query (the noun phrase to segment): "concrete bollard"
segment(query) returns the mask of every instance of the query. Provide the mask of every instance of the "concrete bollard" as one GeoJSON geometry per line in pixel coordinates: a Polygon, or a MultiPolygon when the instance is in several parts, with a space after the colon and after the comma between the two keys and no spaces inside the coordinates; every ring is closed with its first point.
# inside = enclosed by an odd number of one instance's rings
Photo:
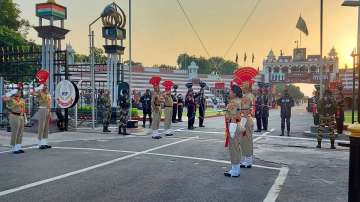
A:
{"type": "Polygon", "coordinates": [[[348,201],[351,202],[356,202],[360,201],[360,124],[353,124],[348,127],[348,131],[350,131],[351,132],[350,137],[350,149],[349,168],[349,182],[348,201]]]}

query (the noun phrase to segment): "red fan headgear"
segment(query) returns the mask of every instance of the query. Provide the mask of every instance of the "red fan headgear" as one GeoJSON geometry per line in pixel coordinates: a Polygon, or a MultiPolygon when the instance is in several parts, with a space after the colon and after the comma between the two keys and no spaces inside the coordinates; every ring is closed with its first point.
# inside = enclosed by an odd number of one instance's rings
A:
{"type": "Polygon", "coordinates": [[[165,91],[171,91],[172,86],[174,85],[173,81],[169,80],[166,80],[161,84],[165,87],[165,91]]]}
{"type": "Polygon", "coordinates": [[[243,67],[239,69],[237,69],[234,73],[234,81],[240,85],[244,82],[248,82],[250,86],[256,81],[252,80],[255,78],[258,73],[258,72],[255,68],[249,67],[243,67]]]}
{"type": "Polygon", "coordinates": [[[47,83],[47,81],[49,77],[49,72],[48,72],[45,70],[39,70],[36,74],[35,76],[37,81],[39,84],[43,84],[47,83]]]}
{"type": "Polygon", "coordinates": [[[153,76],[149,81],[150,84],[154,86],[152,87],[156,87],[160,85],[161,77],[157,76],[153,76]]]}

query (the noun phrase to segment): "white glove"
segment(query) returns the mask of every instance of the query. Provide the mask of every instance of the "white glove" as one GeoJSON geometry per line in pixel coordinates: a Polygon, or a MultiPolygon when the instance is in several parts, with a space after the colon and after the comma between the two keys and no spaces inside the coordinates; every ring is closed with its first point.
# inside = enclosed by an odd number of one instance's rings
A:
{"type": "Polygon", "coordinates": [[[18,90],[16,89],[11,90],[10,92],[6,93],[5,97],[6,95],[6,97],[10,97],[16,94],[17,94],[18,90]]]}
{"type": "Polygon", "coordinates": [[[235,133],[237,128],[237,123],[230,123],[229,126],[229,133],[231,138],[234,138],[235,137],[235,133]]]}
{"type": "Polygon", "coordinates": [[[42,83],[41,85],[35,88],[35,92],[41,91],[43,89],[44,85],[42,83]]]}
{"type": "Polygon", "coordinates": [[[243,117],[242,117],[240,122],[240,126],[244,128],[245,128],[247,122],[247,118],[243,117]]]}

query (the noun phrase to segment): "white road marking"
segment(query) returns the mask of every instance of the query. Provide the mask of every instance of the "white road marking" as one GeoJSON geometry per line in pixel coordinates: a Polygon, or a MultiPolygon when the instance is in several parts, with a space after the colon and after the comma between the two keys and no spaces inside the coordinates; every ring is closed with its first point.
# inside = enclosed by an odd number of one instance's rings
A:
{"type": "Polygon", "coordinates": [[[289,168],[287,167],[281,167],[280,170],[279,174],[274,183],[267,194],[265,200],[264,198],[263,202],[275,202],[278,197],[281,190],[284,185],[285,182],[289,171],[289,168]]]}
{"type": "MultiPolygon", "coordinates": [[[[22,148],[22,150],[27,150],[31,149],[38,148],[38,146],[32,146],[28,147],[22,148]]],[[[4,151],[0,152],[0,154],[8,153],[12,153],[14,151],[10,150],[6,150],[8,151],[4,151]]]]}
{"type": "MultiPolygon", "coordinates": [[[[141,154],[151,155],[160,156],[170,157],[177,158],[189,159],[194,160],[206,161],[220,163],[226,164],[230,164],[230,161],[213,159],[204,158],[188,156],[177,155],[165,154],[159,153],[145,152],[147,153],[133,151],[121,150],[113,150],[105,149],[89,148],[85,148],[65,147],[54,147],[54,149],[74,150],[79,150],[98,151],[115,152],[122,153],[141,154]]],[[[253,165],[253,167],[268,169],[273,170],[280,170],[281,168],[265,166],[257,165],[253,165]]],[[[195,139],[196,137],[192,138],[195,139]]]]}
{"type": "MultiPolygon", "coordinates": [[[[299,137],[295,137],[289,136],[291,137],[285,136],[278,136],[266,135],[266,137],[276,138],[283,139],[287,139],[300,140],[313,141],[317,141],[317,139],[315,138],[311,138],[299,137]]],[[[335,142],[342,143],[350,143],[350,141],[342,140],[337,141],[335,142]]],[[[330,140],[326,139],[321,140],[324,142],[330,142],[330,140]]]]}
{"type": "MultiPolygon", "coordinates": [[[[145,154],[148,155],[150,155],[161,156],[177,158],[187,159],[203,161],[215,162],[217,163],[230,164],[230,161],[224,160],[220,160],[204,158],[194,157],[189,156],[175,155],[165,154],[157,153],[153,153],[149,152],[145,154]]],[[[281,168],[265,166],[257,165],[251,165],[254,167],[267,169],[274,170],[280,170],[281,168]]]]}
{"type": "Polygon", "coordinates": [[[100,151],[111,152],[124,153],[128,153],[132,154],[141,153],[139,152],[124,150],[116,150],[106,149],[90,148],[84,148],[68,147],[53,147],[54,149],[69,150],[78,150],[95,151],[100,151]]]}
{"type": "Polygon", "coordinates": [[[109,165],[127,159],[143,154],[156,150],[171,146],[177,144],[188,141],[198,137],[192,137],[186,139],[167,144],[150,149],[141,152],[135,153],[128,155],[112,160],[108,161],[88,167],[86,168],[71,172],[51,178],[39,181],[25,185],[10,189],[0,192],[0,196],[4,196],[12,193],[27,189],[58,180],[65,178],[85,172],[109,165]]]}
{"type": "Polygon", "coordinates": [[[273,128],[269,131],[264,133],[260,136],[254,139],[253,142],[254,143],[265,137],[267,135],[276,130],[273,128]]]}

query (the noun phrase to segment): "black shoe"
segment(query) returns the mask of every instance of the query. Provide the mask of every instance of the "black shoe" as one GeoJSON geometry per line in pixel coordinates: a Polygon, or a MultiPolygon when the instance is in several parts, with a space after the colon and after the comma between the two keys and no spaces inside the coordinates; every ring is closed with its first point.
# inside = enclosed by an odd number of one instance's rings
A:
{"type": "Polygon", "coordinates": [[[251,165],[246,165],[240,164],[240,168],[251,168],[253,166],[251,165]]]}
{"type": "Polygon", "coordinates": [[[145,128],[146,127],[145,124],[141,127],[145,128]]]}
{"type": "Polygon", "coordinates": [[[46,145],[42,145],[38,148],[41,150],[47,149],[46,145]]]}
{"type": "Polygon", "coordinates": [[[131,134],[126,132],[126,128],[123,129],[123,134],[124,136],[131,135],[131,134]]]}
{"type": "Polygon", "coordinates": [[[110,132],[112,131],[108,130],[108,127],[104,126],[103,128],[103,132],[110,132]]]}
{"type": "Polygon", "coordinates": [[[232,176],[229,172],[230,171],[226,171],[225,173],[224,171],[224,176],[228,177],[232,177],[236,178],[240,176],[241,175],[236,176],[232,176]]]}
{"type": "Polygon", "coordinates": [[[165,134],[165,136],[173,136],[173,134],[165,134]]]}
{"type": "Polygon", "coordinates": [[[230,175],[229,171],[225,171],[227,172],[224,172],[224,176],[229,177],[231,177],[231,173],[230,175]]]}
{"type": "Polygon", "coordinates": [[[11,153],[16,154],[20,154],[25,152],[21,152],[19,149],[18,151],[14,151],[11,153]]]}
{"type": "Polygon", "coordinates": [[[321,148],[321,141],[318,140],[318,146],[317,144],[316,148],[321,148]]]}
{"type": "Polygon", "coordinates": [[[198,126],[204,128],[206,126],[203,125],[198,126]]]}
{"type": "Polygon", "coordinates": [[[256,132],[261,132],[261,130],[255,130],[257,131],[253,131],[256,132]]]}
{"type": "Polygon", "coordinates": [[[53,147],[50,145],[45,145],[46,149],[49,149],[53,147]]]}
{"type": "Polygon", "coordinates": [[[280,135],[280,136],[284,136],[284,133],[283,133],[281,134],[280,135]]]}
{"type": "Polygon", "coordinates": [[[25,151],[20,149],[21,150],[17,150],[21,153],[25,153],[25,151]]]}
{"type": "Polygon", "coordinates": [[[335,144],[335,140],[331,140],[331,145],[330,149],[336,149],[335,144]]]}
{"type": "Polygon", "coordinates": [[[288,130],[287,134],[288,138],[290,136],[290,132],[288,130]]]}
{"type": "Polygon", "coordinates": [[[152,139],[158,139],[156,140],[163,138],[160,136],[152,136],[152,139]]]}

